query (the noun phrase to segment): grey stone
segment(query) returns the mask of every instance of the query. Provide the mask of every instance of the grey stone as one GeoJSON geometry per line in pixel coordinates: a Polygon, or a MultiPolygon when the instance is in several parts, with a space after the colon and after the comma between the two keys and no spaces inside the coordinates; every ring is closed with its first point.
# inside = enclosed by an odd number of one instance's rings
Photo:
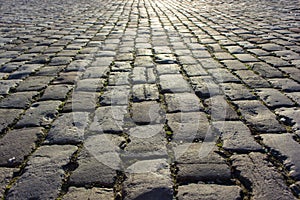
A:
{"type": "Polygon", "coordinates": [[[60,72],[66,67],[64,66],[51,66],[47,67],[43,67],[38,70],[40,71],[35,72],[35,75],[38,76],[57,76],[59,72],[60,72]]]}
{"type": "Polygon", "coordinates": [[[263,44],[259,45],[261,48],[267,51],[279,51],[284,49],[284,47],[273,43],[265,43],[267,44],[263,44]]]}
{"type": "Polygon", "coordinates": [[[27,128],[23,129],[16,129],[9,131],[2,139],[1,137],[0,144],[0,165],[9,167],[21,165],[25,158],[25,157],[29,155],[36,147],[36,143],[41,139],[44,134],[42,128],[27,128]]]}
{"type": "Polygon", "coordinates": [[[7,199],[54,199],[58,197],[64,176],[64,171],[62,167],[68,164],[73,153],[77,150],[77,146],[65,145],[61,146],[55,145],[50,146],[42,146],[35,151],[29,158],[29,162],[25,168],[25,171],[10,190],[7,196],[7,199]]]}
{"type": "Polygon", "coordinates": [[[113,187],[115,178],[117,175],[116,170],[106,165],[99,160],[96,157],[89,153],[89,149],[83,149],[80,154],[77,161],[79,165],[77,169],[72,173],[70,177],[69,184],[72,186],[81,186],[79,187],[87,186],[91,186],[95,184],[102,187],[113,187]]]}
{"type": "Polygon", "coordinates": [[[261,88],[256,91],[260,97],[264,102],[268,106],[274,108],[278,107],[293,106],[294,104],[290,99],[280,92],[278,90],[270,88],[261,88]]]}
{"type": "Polygon", "coordinates": [[[240,70],[235,72],[249,87],[254,88],[266,88],[271,87],[269,83],[264,79],[258,75],[253,72],[254,71],[246,70],[240,70]]]}
{"type": "Polygon", "coordinates": [[[13,88],[17,87],[18,83],[22,82],[20,81],[22,80],[0,80],[0,95],[4,95],[9,94],[10,90],[13,88]]]}
{"type": "Polygon", "coordinates": [[[127,105],[129,101],[130,96],[130,87],[125,85],[121,85],[123,86],[111,86],[107,87],[103,94],[101,95],[100,100],[100,104],[103,105],[127,105]]]}
{"type": "Polygon", "coordinates": [[[234,102],[238,107],[242,115],[245,119],[250,125],[253,128],[257,131],[261,133],[275,133],[284,132],[286,131],[284,127],[276,120],[276,115],[273,113],[266,107],[260,102],[256,100],[253,100],[249,101],[246,100],[242,101],[236,101],[234,102]]]}
{"type": "Polygon", "coordinates": [[[293,130],[296,134],[300,135],[300,109],[296,107],[291,107],[293,108],[279,108],[275,110],[275,113],[284,118],[281,118],[282,122],[283,122],[288,125],[291,125],[293,130]]]}
{"type": "Polygon", "coordinates": [[[167,111],[170,112],[177,112],[181,111],[181,112],[200,111],[202,108],[203,110],[203,105],[201,104],[199,99],[195,94],[191,93],[175,93],[173,94],[165,94],[165,99],[167,106],[167,111]]]}
{"type": "Polygon", "coordinates": [[[251,68],[253,70],[261,75],[262,77],[267,78],[276,78],[283,77],[283,73],[276,68],[271,66],[266,63],[262,62],[256,62],[252,63],[247,63],[251,68]]]}
{"type": "Polygon", "coordinates": [[[149,56],[137,56],[134,62],[134,66],[137,67],[153,67],[154,65],[154,64],[151,57],[149,56]]]}
{"type": "Polygon", "coordinates": [[[275,156],[282,160],[284,165],[288,170],[289,172],[289,176],[293,177],[293,179],[300,181],[300,161],[299,154],[300,152],[299,147],[299,143],[298,143],[293,139],[293,135],[291,134],[263,134],[259,136],[261,136],[265,145],[271,149],[271,153],[275,156]]]}
{"type": "Polygon", "coordinates": [[[66,72],[60,73],[60,74],[53,82],[53,84],[74,84],[78,81],[81,76],[83,72],[77,71],[73,71],[71,72],[66,72]]]}
{"type": "Polygon", "coordinates": [[[164,136],[163,131],[163,125],[147,125],[145,126],[137,126],[130,129],[129,133],[131,141],[126,147],[124,153],[122,154],[122,158],[127,165],[138,160],[144,160],[162,158],[168,158],[166,143],[167,145],[167,141],[164,136]]]}
{"type": "Polygon", "coordinates": [[[120,53],[118,54],[117,54],[115,58],[117,62],[118,61],[130,61],[134,59],[133,54],[131,53],[120,53]]]}
{"type": "Polygon", "coordinates": [[[275,79],[270,79],[267,81],[271,82],[272,85],[276,88],[280,89],[285,92],[299,92],[300,90],[300,84],[291,79],[287,78],[273,78],[275,79]]]}
{"type": "Polygon", "coordinates": [[[229,52],[233,54],[237,54],[244,53],[244,51],[242,47],[238,46],[225,46],[225,47],[229,52]]]}
{"type": "Polygon", "coordinates": [[[234,54],[235,57],[242,62],[254,62],[259,61],[258,59],[253,56],[249,54],[234,54]]]}
{"type": "Polygon", "coordinates": [[[72,88],[72,86],[68,85],[49,85],[44,92],[40,100],[60,100],[62,101],[66,99],[67,95],[72,88]]]}
{"type": "Polygon", "coordinates": [[[262,56],[258,58],[260,59],[275,67],[281,67],[290,66],[292,65],[288,62],[280,58],[273,56],[262,56]]]}
{"type": "Polygon", "coordinates": [[[203,68],[207,69],[211,69],[222,68],[222,65],[212,58],[206,58],[202,59],[198,59],[199,63],[201,64],[203,68]]]}
{"type": "Polygon", "coordinates": [[[162,122],[164,119],[164,114],[160,104],[155,101],[147,101],[145,102],[137,103],[133,103],[132,106],[131,110],[132,112],[132,117],[133,121],[137,124],[153,124],[162,122]]]}
{"type": "Polygon", "coordinates": [[[187,81],[181,76],[183,75],[173,75],[167,74],[169,75],[163,75],[159,76],[160,80],[161,92],[164,93],[169,93],[186,92],[190,92],[191,90],[191,88],[187,81]]]}
{"type": "Polygon", "coordinates": [[[222,92],[223,90],[224,94],[232,100],[250,100],[255,99],[255,97],[251,90],[246,87],[242,84],[230,83],[223,83],[222,85],[221,83],[222,92]]]}
{"type": "Polygon", "coordinates": [[[105,132],[112,133],[119,133],[123,131],[124,119],[125,115],[127,112],[127,107],[125,106],[112,106],[114,107],[108,106],[104,106],[106,107],[99,107],[95,112],[95,116],[92,123],[91,124],[89,130],[93,132],[97,132],[101,133],[105,132]]]}
{"type": "Polygon", "coordinates": [[[132,70],[132,66],[131,66],[130,62],[115,62],[113,66],[112,67],[112,71],[121,72],[130,72],[132,70]]]}
{"type": "Polygon", "coordinates": [[[60,101],[44,101],[40,102],[37,102],[31,105],[31,106],[25,113],[15,126],[19,128],[25,127],[40,126],[46,126],[50,125],[58,113],[58,109],[62,102],[60,101]]]}
{"type": "Polygon", "coordinates": [[[68,190],[67,194],[66,194],[61,198],[64,200],[73,200],[77,199],[86,200],[97,200],[101,199],[110,200],[114,200],[114,194],[113,189],[105,188],[98,188],[94,187],[90,189],[87,189],[83,187],[78,187],[80,188],[74,187],[70,187],[68,190]]]}
{"type": "Polygon", "coordinates": [[[71,113],[66,113],[56,119],[52,125],[50,130],[47,135],[45,143],[48,144],[76,144],[82,142],[84,139],[84,131],[88,124],[89,117],[87,112],[73,112],[71,113]]]}
{"type": "Polygon", "coordinates": [[[300,104],[300,92],[293,92],[291,93],[285,93],[285,95],[286,95],[298,104],[300,104]]]}
{"type": "Polygon", "coordinates": [[[158,64],[156,67],[156,69],[159,75],[168,74],[179,74],[180,72],[180,66],[176,64],[158,64]]]}
{"type": "Polygon", "coordinates": [[[95,92],[97,91],[91,92],[73,91],[72,94],[70,101],[70,111],[76,111],[74,112],[80,111],[84,111],[82,112],[89,111],[87,112],[94,111],[97,105],[98,97],[99,93],[95,92]]]}
{"type": "Polygon", "coordinates": [[[191,84],[192,84],[196,94],[199,98],[206,98],[221,94],[222,94],[222,92],[218,85],[215,82],[212,77],[208,76],[201,76],[197,77],[191,77],[191,84]]]}
{"type": "Polygon", "coordinates": [[[157,46],[153,48],[156,55],[157,54],[171,54],[172,52],[170,48],[171,47],[157,46]]]}
{"type": "Polygon", "coordinates": [[[208,75],[208,74],[205,70],[200,64],[195,64],[197,65],[193,64],[195,65],[183,65],[183,69],[189,77],[194,76],[201,76],[208,75]]]}
{"type": "Polygon", "coordinates": [[[96,92],[100,91],[103,86],[104,80],[105,79],[101,79],[98,78],[94,79],[83,79],[79,80],[76,82],[76,86],[75,90],[77,91],[90,92],[96,92]]]}
{"type": "Polygon", "coordinates": [[[0,109],[0,132],[1,132],[6,129],[16,120],[23,111],[22,109],[0,109]]]}
{"type": "Polygon", "coordinates": [[[3,108],[18,108],[23,109],[27,108],[38,94],[38,92],[34,92],[34,91],[32,92],[22,92],[14,93],[1,100],[0,101],[0,107],[3,108]]]}
{"type": "Polygon", "coordinates": [[[91,61],[89,60],[75,60],[71,62],[67,67],[65,71],[69,72],[70,71],[84,71],[89,65],[91,61]]]}
{"type": "Polygon", "coordinates": [[[196,183],[200,181],[202,182],[219,183],[229,183],[231,178],[230,167],[225,164],[216,164],[210,163],[208,164],[179,164],[177,165],[178,169],[177,179],[179,183],[183,184],[192,183],[196,183]]]}
{"type": "Polygon", "coordinates": [[[106,66],[100,66],[96,67],[90,67],[86,69],[83,75],[83,78],[102,78],[106,77],[109,70],[110,69],[106,66]]]}
{"type": "Polygon", "coordinates": [[[13,177],[14,172],[17,172],[17,170],[13,168],[5,168],[1,167],[0,170],[0,198],[3,198],[4,192],[7,184],[9,184],[9,183],[13,177]]]}
{"type": "Polygon", "coordinates": [[[130,73],[128,72],[114,72],[110,74],[108,82],[110,86],[115,86],[126,85],[130,85],[129,78],[130,73]]]}
{"type": "Polygon", "coordinates": [[[123,192],[124,194],[124,200],[139,199],[156,199],[173,200],[173,191],[172,187],[173,185],[169,169],[168,168],[169,166],[165,159],[158,159],[152,160],[142,161],[133,166],[133,173],[128,173],[125,175],[128,177],[123,184],[124,184],[123,192]],[[142,168],[142,172],[146,170],[146,172],[142,173],[134,173],[134,172],[140,170],[138,169],[142,168]]]}
{"type": "Polygon", "coordinates": [[[21,66],[15,71],[9,75],[9,79],[23,79],[27,77],[31,74],[33,73],[42,67],[44,65],[36,64],[25,64],[21,66]]]}
{"type": "Polygon", "coordinates": [[[139,67],[135,67],[133,70],[132,74],[132,78],[133,84],[143,84],[147,83],[146,68],[139,67]]]}
{"type": "Polygon", "coordinates": [[[167,123],[171,130],[173,134],[172,137],[172,142],[192,142],[195,140],[199,140],[203,141],[205,139],[206,135],[209,131],[209,122],[205,113],[203,112],[195,112],[181,113],[182,112],[178,113],[167,114],[167,123]]]}
{"type": "Polygon", "coordinates": [[[211,120],[215,121],[230,120],[236,120],[239,118],[236,112],[231,105],[229,105],[224,96],[219,95],[219,96],[210,97],[210,98],[205,100],[204,102],[208,107],[209,111],[208,109],[211,119],[211,120]]]}
{"type": "Polygon", "coordinates": [[[223,65],[224,63],[226,67],[231,70],[246,70],[247,68],[245,64],[237,60],[226,60],[222,61],[223,65]]]}
{"type": "Polygon", "coordinates": [[[176,57],[172,54],[159,54],[155,55],[155,62],[161,64],[172,64],[177,63],[176,57]]]}
{"type": "MultiPolygon", "coordinates": [[[[209,52],[205,50],[192,50],[193,57],[198,58],[196,59],[210,58],[211,56],[209,52]]],[[[190,44],[194,44],[196,43],[192,43],[190,44]]]]}
{"type": "Polygon", "coordinates": [[[213,131],[216,131],[219,136],[220,134],[223,143],[222,148],[229,151],[242,153],[254,151],[262,151],[262,147],[256,142],[255,141],[253,136],[251,136],[251,133],[248,127],[241,122],[239,121],[220,121],[218,122],[213,122],[212,127],[213,125],[213,131]]]}
{"type": "Polygon", "coordinates": [[[66,65],[70,63],[71,63],[72,59],[72,57],[62,56],[60,57],[56,57],[52,58],[49,64],[50,65],[56,66],[59,65],[66,65]]]}
{"type": "Polygon", "coordinates": [[[300,69],[299,69],[295,67],[283,67],[279,69],[284,72],[290,76],[290,77],[296,81],[300,80],[300,69]]]}
{"type": "Polygon", "coordinates": [[[270,55],[270,52],[268,52],[264,50],[260,49],[251,49],[247,50],[247,51],[256,55],[257,56],[266,56],[270,55]]]}
{"type": "Polygon", "coordinates": [[[251,186],[251,194],[254,199],[263,200],[267,199],[286,200],[296,199],[286,185],[284,179],[277,171],[267,160],[266,156],[260,153],[251,153],[247,155],[234,155],[230,157],[233,163],[233,167],[237,170],[235,172],[240,181],[245,185],[250,188],[251,186]]]}
{"type": "Polygon", "coordinates": [[[136,102],[151,100],[159,100],[159,94],[158,87],[154,84],[140,84],[136,85],[133,85],[132,90],[133,101],[136,102]]]}
{"type": "Polygon", "coordinates": [[[194,199],[205,200],[209,199],[212,200],[229,200],[227,199],[238,200],[243,198],[240,195],[240,194],[242,190],[240,187],[236,186],[217,185],[215,184],[190,184],[186,185],[180,186],[178,188],[178,195],[177,193],[178,200],[196,200],[194,199]]]}
{"type": "Polygon", "coordinates": [[[235,58],[230,54],[226,52],[215,52],[214,55],[216,58],[216,59],[221,60],[231,60],[235,58]]]}
{"type": "Polygon", "coordinates": [[[25,91],[36,91],[41,90],[47,87],[47,86],[53,79],[53,77],[41,76],[31,76],[26,79],[27,80],[22,81],[18,87],[17,86],[16,91],[20,92],[25,91]]]}
{"type": "Polygon", "coordinates": [[[239,83],[240,81],[237,77],[230,73],[227,69],[222,68],[218,68],[216,69],[209,69],[208,71],[211,76],[215,78],[216,82],[221,83],[229,83],[227,82],[239,83]]]}

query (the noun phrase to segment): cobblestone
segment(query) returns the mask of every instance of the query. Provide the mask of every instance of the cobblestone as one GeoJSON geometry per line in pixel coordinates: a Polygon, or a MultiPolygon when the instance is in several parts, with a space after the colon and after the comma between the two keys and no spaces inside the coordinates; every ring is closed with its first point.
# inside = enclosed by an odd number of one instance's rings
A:
{"type": "Polygon", "coordinates": [[[237,170],[237,175],[241,177],[243,182],[247,185],[252,184],[252,194],[253,198],[258,199],[270,199],[268,198],[275,199],[296,199],[292,194],[288,187],[285,185],[283,177],[271,166],[269,166],[265,156],[259,153],[251,153],[248,155],[237,155],[230,157],[233,161],[233,165],[237,170]]]}
{"type": "Polygon", "coordinates": [[[264,0],[222,0],[218,1],[208,0],[196,1],[180,0],[54,0],[34,1],[11,0],[0,3],[0,195],[2,199],[200,199],[298,199],[300,193],[298,151],[300,131],[299,124],[300,61],[299,0],[281,2],[264,0]]]}

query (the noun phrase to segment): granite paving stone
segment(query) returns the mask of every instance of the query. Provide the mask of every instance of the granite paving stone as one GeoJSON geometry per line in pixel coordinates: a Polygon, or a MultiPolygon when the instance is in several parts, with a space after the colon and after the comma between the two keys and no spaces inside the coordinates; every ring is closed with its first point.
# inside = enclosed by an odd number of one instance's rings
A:
{"type": "Polygon", "coordinates": [[[42,146],[29,157],[29,161],[24,172],[9,192],[6,198],[9,199],[19,199],[24,198],[28,199],[32,198],[43,199],[53,199],[58,197],[60,190],[61,192],[62,181],[64,177],[64,173],[63,166],[68,164],[73,153],[77,150],[77,146],[67,145],[60,146],[56,145],[50,146],[42,146]]]}
{"type": "Polygon", "coordinates": [[[275,113],[282,117],[284,117],[280,120],[284,123],[288,125],[292,126],[292,130],[296,132],[299,136],[300,132],[300,115],[300,111],[298,107],[285,108],[283,107],[275,110],[275,113]]]}
{"type": "Polygon", "coordinates": [[[43,134],[43,129],[39,127],[35,128],[31,128],[15,129],[8,132],[1,138],[0,143],[1,154],[0,163],[1,166],[12,167],[20,165],[24,160],[36,147],[36,143],[43,137],[44,133],[43,134]]]}
{"type": "Polygon", "coordinates": [[[259,76],[252,71],[248,70],[240,70],[235,72],[241,79],[241,80],[247,84],[247,86],[251,87],[252,88],[266,88],[271,87],[267,80],[259,76]]]}
{"type": "Polygon", "coordinates": [[[190,92],[191,90],[191,88],[187,81],[184,79],[182,75],[175,75],[165,74],[167,75],[163,75],[159,76],[160,81],[161,91],[163,93],[171,93],[186,92],[190,92]]]}
{"type": "Polygon", "coordinates": [[[45,143],[50,144],[77,144],[83,141],[84,139],[84,131],[87,126],[88,126],[89,120],[88,112],[73,112],[71,113],[65,113],[57,118],[52,125],[46,137],[45,143]]]}
{"type": "Polygon", "coordinates": [[[95,112],[95,116],[92,123],[91,124],[89,130],[93,132],[97,132],[102,133],[104,132],[119,133],[123,131],[124,117],[124,116],[127,112],[127,107],[125,106],[115,106],[113,107],[109,106],[105,106],[103,107],[99,107],[95,112]]]}
{"type": "Polygon", "coordinates": [[[51,124],[51,123],[55,118],[55,117],[58,113],[59,106],[60,106],[62,102],[60,101],[40,101],[42,102],[37,102],[31,105],[31,107],[27,110],[26,111],[19,121],[17,122],[16,127],[20,128],[23,127],[28,127],[47,126],[51,124]]]}
{"type": "Polygon", "coordinates": [[[236,175],[241,178],[242,182],[249,187],[251,187],[252,193],[251,191],[251,195],[255,199],[290,199],[297,199],[293,195],[289,188],[285,185],[283,176],[277,172],[277,171],[273,166],[268,163],[266,156],[260,153],[251,153],[247,155],[232,155],[231,159],[233,163],[233,167],[236,168],[236,175]]]}
{"type": "Polygon", "coordinates": [[[241,188],[237,186],[228,186],[213,184],[189,184],[187,185],[183,185],[178,187],[178,200],[192,200],[197,199],[202,200],[206,199],[217,200],[238,199],[241,199],[240,192],[241,194],[241,188]]]}
{"type": "Polygon", "coordinates": [[[165,99],[167,106],[167,111],[170,112],[185,112],[198,111],[201,109],[203,109],[203,105],[201,103],[199,99],[195,94],[191,93],[175,93],[173,94],[165,94],[165,99]]]}
{"type": "Polygon", "coordinates": [[[172,137],[172,141],[175,142],[192,142],[195,140],[202,141],[205,139],[206,135],[208,132],[210,127],[209,122],[205,113],[203,112],[180,112],[178,113],[166,114],[167,123],[171,130],[173,134],[172,137]]]}
{"type": "Polygon", "coordinates": [[[225,160],[214,151],[217,149],[213,148],[211,150],[210,146],[205,146],[205,144],[197,143],[183,143],[175,148],[175,153],[178,170],[177,179],[181,184],[185,184],[191,182],[196,183],[200,181],[205,182],[226,183],[230,183],[231,175],[229,167],[225,162],[225,160]]]}
{"type": "Polygon", "coordinates": [[[56,0],[31,1],[11,0],[0,5],[0,149],[2,160],[0,164],[0,198],[5,199],[177,199],[295,199],[300,197],[299,163],[296,155],[299,144],[299,78],[300,61],[299,0],[290,0],[283,3],[265,0],[234,1],[230,0],[215,1],[211,0],[194,1],[186,0],[70,0],[66,1],[56,0]]]}
{"type": "Polygon", "coordinates": [[[221,83],[222,92],[223,90],[224,94],[232,100],[250,100],[255,99],[255,97],[251,90],[246,87],[242,84],[232,83],[223,83],[222,85],[221,83]]]}
{"type": "Polygon", "coordinates": [[[283,77],[283,73],[276,68],[269,65],[269,64],[262,62],[256,62],[252,63],[247,63],[251,68],[252,70],[256,72],[260,75],[265,78],[278,78],[283,77]]]}
{"type": "Polygon", "coordinates": [[[276,133],[285,132],[285,127],[281,124],[279,122],[276,118],[276,115],[270,111],[267,107],[257,100],[253,100],[249,101],[244,100],[242,101],[235,101],[234,104],[236,104],[242,115],[252,128],[259,132],[272,133],[276,133]]]}
{"type": "Polygon", "coordinates": [[[124,194],[124,200],[139,199],[164,199],[169,200],[173,199],[172,179],[171,179],[168,168],[169,166],[165,159],[158,159],[154,160],[142,161],[141,162],[132,167],[132,171],[129,171],[126,176],[128,177],[126,181],[125,179],[123,192],[124,194]]]}
{"type": "Polygon", "coordinates": [[[13,174],[18,171],[14,168],[7,168],[1,167],[0,170],[0,196],[2,199],[5,191],[6,185],[8,185],[10,181],[13,177],[13,174]]]}
{"type": "Polygon", "coordinates": [[[100,104],[103,105],[107,106],[108,105],[127,105],[129,101],[130,87],[126,85],[123,85],[119,86],[110,86],[106,88],[106,91],[104,91],[100,98],[100,104]]]}
{"type": "Polygon", "coordinates": [[[136,102],[152,100],[158,100],[159,98],[159,94],[158,87],[154,84],[139,84],[137,85],[133,85],[133,93],[132,91],[133,101],[136,102]]]}
{"type": "Polygon", "coordinates": [[[221,147],[228,151],[237,152],[245,152],[258,151],[262,151],[262,148],[254,139],[249,128],[241,122],[239,121],[217,121],[219,122],[214,122],[212,123],[213,131],[216,131],[219,136],[220,134],[223,143],[221,147]]]}
{"type": "Polygon", "coordinates": [[[291,134],[262,134],[261,136],[263,140],[263,142],[267,147],[271,149],[271,153],[272,153],[281,160],[282,160],[284,165],[289,171],[289,176],[293,177],[296,181],[300,179],[300,173],[299,164],[300,160],[298,154],[299,156],[299,143],[298,143],[293,139],[293,135],[291,134]]]}
{"type": "Polygon", "coordinates": [[[222,92],[219,85],[215,82],[211,76],[200,76],[196,77],[191,77],[191,83],[195,91],[195,94],[200,98],[206,98],[222,94],[222,92]]]}
{"type": "Polygon", "coordinates": [[[273,78],[275,79],[271,79],[267,80],[273,85],[273,87],[280,89],[285,92],[299,92],[300,90],[300,84],[293,80],[288,78],[273,78]]]}
{"type": "Polygon", "coordinates": [[[65,200],[72,200],[76,199],[89,200],[96,200],[103,199],[110,200],[114,200],[114,196],[113,189],[107,188],[96,188],[96,187],[89,189],[87,189],[83,187],[70,187],[68,190],[67,194],[64,195],[62,199],[65,200]]]}
{"type": "MultiPolygon", "coordinates": [[[[62,101],[66,99],[67,95],[72,88],[72,86],[64,84],[60,85],[49,85],[45,90],[40,100],[58,100],[62,101]]],[[[17,92],[16,94],[18,94],[17,92]]]]}
{"type": "Polygon", "coordinates": [[[0,101],[0,107],[3,108],[9,108],[24,109],[28,107],[34,100],[38,95],[38,92],[34,91],[29,91],[31,92],[21,92],[13,93],[8,96],[0,101]]]}
{"type": "Polygon", "coordinates": [[[94,155],[90,153],[88,149],[84,149],[80,154],[78,158],[78,161],[79,167],[75,169],[71,175],[69,180],[69,184],[72,186],[80,187],[91,186],[94,184],[96,184],[102,187],[111,187],[114,185],[114,181],[117,174],[116,170],[115,170],[109,166],[105,165],[102,161],[97,159],[97,154],[95,157],[94,155]]]}
{"type": "Polygon", "coordinates": [[[264,102],[268,106],[272,108],[281,107],[286,107],[293,106],[294,104],[289,98],[279,91],[275,89],[269,88],[261,88],[257,90],[256,91],[260,97],[264,102]]]}
{"type": "Polygon", "coordinates": [[[0,109],[0,132],[1,132],[6,129],[7,129],[9,125],[13,124],[13,123],[23,112],[23,110],[21,109],[0,109]]]}

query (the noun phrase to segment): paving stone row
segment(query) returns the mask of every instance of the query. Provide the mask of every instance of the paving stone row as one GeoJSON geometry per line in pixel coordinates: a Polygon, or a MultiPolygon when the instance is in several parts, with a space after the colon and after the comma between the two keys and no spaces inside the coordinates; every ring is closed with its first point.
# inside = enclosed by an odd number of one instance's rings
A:
{"type": "Polygon", "coordinates": [[[299,165],[299,95],[300,91],[299,72],[300,62],[299,12],[297,0],[287,2],[227,0],[217,1],[164,1],[160,0],[82,1],[76,0],[64,1],[58,0],[37,2],[33,0],[25,1],[15,0],[1,4],[0,33],[0,195],[3,199],[216,199],[298,199],[300,194],[299,165]]]}

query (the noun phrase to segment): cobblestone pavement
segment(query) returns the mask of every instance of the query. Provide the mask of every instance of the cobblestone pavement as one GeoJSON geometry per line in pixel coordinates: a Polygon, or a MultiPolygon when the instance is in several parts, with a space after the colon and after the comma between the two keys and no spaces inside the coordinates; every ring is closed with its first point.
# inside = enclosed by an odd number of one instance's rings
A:
{"type": "Polygon", "coordinates": [[[80,199],[169,200],[227,199],[284,200],[299,199],[300,189],[300,39],[300,0],[180,0],[0,0],[0,195],[2,199],[61,199],[65,200],[80,199]]]}

